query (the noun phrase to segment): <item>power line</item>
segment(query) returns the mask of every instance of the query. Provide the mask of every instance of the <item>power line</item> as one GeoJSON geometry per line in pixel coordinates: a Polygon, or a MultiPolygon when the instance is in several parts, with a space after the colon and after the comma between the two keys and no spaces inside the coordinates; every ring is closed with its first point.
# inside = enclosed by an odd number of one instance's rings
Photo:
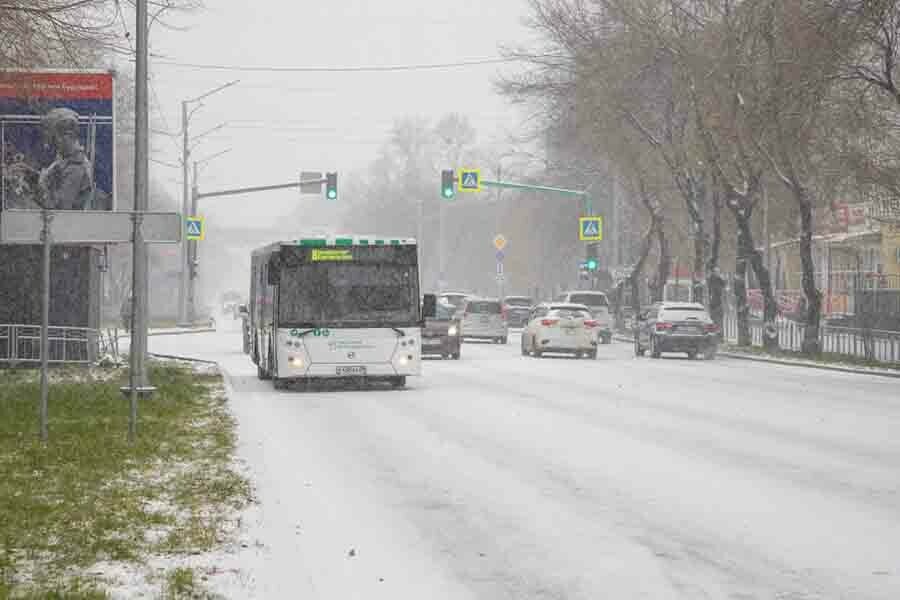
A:
{"type": "Polygon", "coordinates": [[[373,66],[317,67],[291,67],[227,65],[200,63],[188,63],[172,61],[156,61],[157,65],[206,70],[254,72],[318,73],[348,73],[371,72],[406,71],[438,70],[515,62],[522,59],[519,57],[497,57],[492,58],[442,63],[397,65],[373,66]]]}

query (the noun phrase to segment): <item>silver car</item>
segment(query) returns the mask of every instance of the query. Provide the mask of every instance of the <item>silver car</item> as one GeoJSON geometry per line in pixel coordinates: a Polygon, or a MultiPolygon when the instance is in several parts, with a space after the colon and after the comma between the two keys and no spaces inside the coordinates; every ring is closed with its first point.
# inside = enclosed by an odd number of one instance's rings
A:
{"type": "Polygon", "coordinates": [[[466,339],[482,339],[504,344],[508,343],[508,324],[500,301],[492,298],[467,298],[457,314],[461,322],[461,338],[466,339]]]}

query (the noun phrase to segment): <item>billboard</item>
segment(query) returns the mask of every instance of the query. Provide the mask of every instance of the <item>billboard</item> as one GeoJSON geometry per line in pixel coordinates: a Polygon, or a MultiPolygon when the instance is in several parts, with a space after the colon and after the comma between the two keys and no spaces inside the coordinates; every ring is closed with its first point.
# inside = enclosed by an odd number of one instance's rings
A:
{"type": "Polygon", "coordinates": [[[111,72],[87,71],[0,71],[0,199],[2,208],[38,208],[114,210],[115,170],[115,135],[114,78],[111,72]]]}

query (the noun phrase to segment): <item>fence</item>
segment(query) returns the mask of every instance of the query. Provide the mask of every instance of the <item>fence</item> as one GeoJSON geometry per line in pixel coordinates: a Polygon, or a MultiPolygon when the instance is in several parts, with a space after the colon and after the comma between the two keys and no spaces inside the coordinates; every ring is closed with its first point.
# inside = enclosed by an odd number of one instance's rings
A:
{"type": "MultiPolygon", "coordinates": [[[[98,355],[100,334],[95,329],[74,327],[52,327],[48,331],[48,362],[55,364],[86,364],[94,361],[98,355]]],[[[0,325],[0,364],[16,365],[21,364],[38,364],[41,360],[41,327],[33,325],[0,325]]]]}
{"type": "MultiPolygon", "coordinates": [[[[819,337],[822,351],[852,357],[865,358],[882,362],[900,362],[900,332],[872,329],[866,329],[827,325],[821,325],[819,337]]],[[[801,351],[805,325],[796,321],[778,318],[775,323],[778,334],[779,347],[784,350],[801,351]]],[[[737,320],[734,312],[725,316],[723,332],[725,339],[730,342],[737,342],[737,320]]],[[[763,322],[757,319],[751,319],[750,326],[751,339],[754,346],[763,346],[763,322]]]]}

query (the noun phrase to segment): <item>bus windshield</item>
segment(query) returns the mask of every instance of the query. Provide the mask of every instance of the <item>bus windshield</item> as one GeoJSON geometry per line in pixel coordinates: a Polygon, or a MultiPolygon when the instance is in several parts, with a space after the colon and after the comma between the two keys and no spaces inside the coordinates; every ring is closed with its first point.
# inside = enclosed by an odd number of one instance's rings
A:
{"type": "Polygon", "coordinates": [[[368,326],[411,326],[419,321],[419,310],[416,267],[412,265],[381,264],[315,263],[287,267],[282,270],[279,283],[279,303],[278,318],[280,327],[296,327],[329,325],[368,326]]]}

